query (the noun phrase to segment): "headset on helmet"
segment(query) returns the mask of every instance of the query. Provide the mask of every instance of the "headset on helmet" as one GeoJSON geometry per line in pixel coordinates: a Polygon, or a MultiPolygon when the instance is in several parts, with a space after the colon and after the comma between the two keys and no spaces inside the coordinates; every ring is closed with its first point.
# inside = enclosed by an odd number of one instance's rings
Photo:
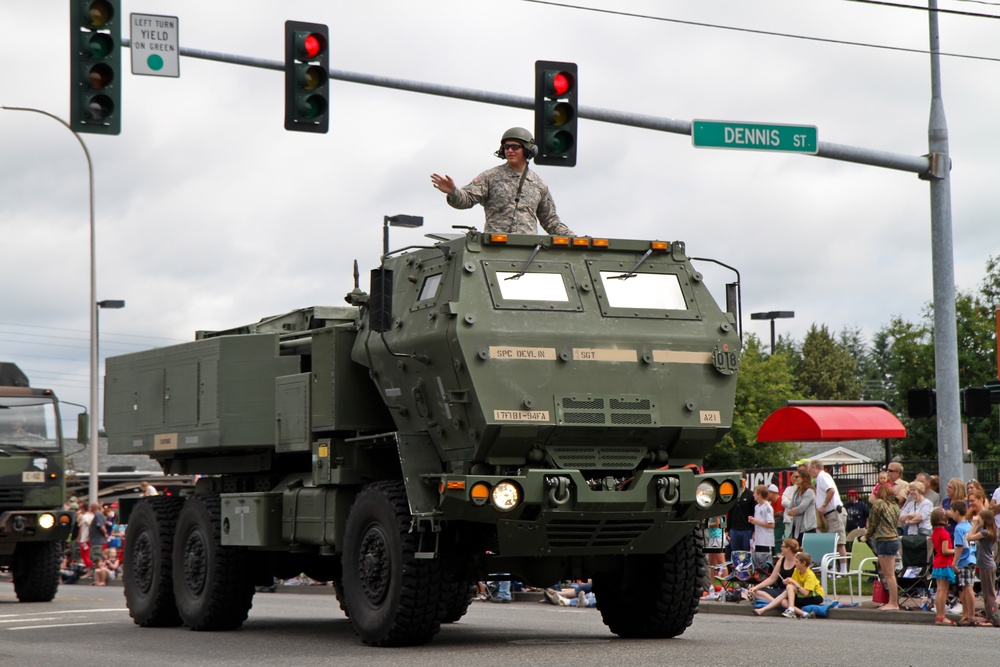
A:
{"type": "Polygon", "coordinates": [[[527,129],[519,127],[512,127],[505,132],[501,139],[500,148],[494,153],[497,157],[503,159],[505,158],[503,144],[508,140],[516,140],[524,146],[526,157],[529,160],[537,156],[538,152],[537,146],[532,135],[527,129]]]}

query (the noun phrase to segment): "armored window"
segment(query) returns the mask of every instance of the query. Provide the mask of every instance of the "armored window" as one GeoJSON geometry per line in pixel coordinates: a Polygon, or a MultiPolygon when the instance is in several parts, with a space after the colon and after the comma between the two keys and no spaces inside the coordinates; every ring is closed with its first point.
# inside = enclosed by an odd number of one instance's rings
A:
{"type": "Polygon", "coordinates": [[[620,272],[600,271],[600,277],[607,297],[608,305],[613,308],[677,310],[686,310],[687,306],[677,276],[673,274],[661,274],[637,273],[629,275],[620,272]]]}
{"type": "Polygon", "coordinates": [[[434,298],[436,296],[439,285],[440,286],[442,274],[438,273],[425,277],[420,293],[418,297],[418,301],[423,301],[434,298]]]}
{"type": "Polygon", "coordinates": [[[587,264],[594,288],[594,292],[604,316],[613,317],[695,320],[703,318],[690,278],[684,266],[665,258],[649,258],[636,269],[634,260],[588,260],[587,264]]]}
{"type": "Polygon", "coordinates": [[[534,261],[527,263],[520,261],[490,260],[482,263],[495,308],[501,309],[571,311],[576,312],[583,310],[578,288],[571,266],[567,263],[534,261]]]}

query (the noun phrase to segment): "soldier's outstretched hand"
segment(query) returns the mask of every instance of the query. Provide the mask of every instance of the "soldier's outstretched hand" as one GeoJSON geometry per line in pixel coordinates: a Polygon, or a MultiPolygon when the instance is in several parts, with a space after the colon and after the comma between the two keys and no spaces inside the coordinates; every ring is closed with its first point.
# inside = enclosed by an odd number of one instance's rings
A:
{"type": "Polygon", "coordinates": [[[456,186],[454,181],[449,175],[442,176],[436,173],[431,175],[432,185],[437,189],[446,194],[450,194],[456,190],[456,186]]]}

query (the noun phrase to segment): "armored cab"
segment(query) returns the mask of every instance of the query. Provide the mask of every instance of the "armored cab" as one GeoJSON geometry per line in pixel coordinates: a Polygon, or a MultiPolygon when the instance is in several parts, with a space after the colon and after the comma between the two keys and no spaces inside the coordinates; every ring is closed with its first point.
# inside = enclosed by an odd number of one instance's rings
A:
{"type": "Polygon", "coordinates": [[[206,475],[188,500],[161,499],[139,504],[126,540],[126,594],[134,620],[144,626],[183,622],[196,629],[237,628],[248,613],[254,583],[301,571],[336,582],[339,597],[362,641],[383,646],[429,641],[443,622],[458,620],[469,604],[469,583],[501,573],[542,587],[568,577],[592,577],[605,623],[621,636],[668,637],[682,633],[695,614],[703,566],[700,521],[725,512],[736,498],[737,473],[704,473],[702,459],[731,426],[740,348],[736,317],[716,304],[679,242],[469,233],[387,255],[371,275],[371,290],[350,292],[347,306],[307,308],[225,331],[200,332],[195,342],[107,360],[105,423],[112,453],[149,453],[170,473],[206,475]],[[129,558],[160,564],[146,570],[128,567],[129,558]],[[204,582],[226,581],[222,589],[204,582]]]}
{"type": "Polygon", "coordinates": [[[63,544],[69,536],[75,523],[75,512],[62,509],[66,498],[65,462],[57,399],[51,390],[30,388],[27,376],[13,363],[0,362],[0,565],[11,567],[16,595],[21,602],[49,602],[56,594],[60,578],[59,573],[63,544]]]}

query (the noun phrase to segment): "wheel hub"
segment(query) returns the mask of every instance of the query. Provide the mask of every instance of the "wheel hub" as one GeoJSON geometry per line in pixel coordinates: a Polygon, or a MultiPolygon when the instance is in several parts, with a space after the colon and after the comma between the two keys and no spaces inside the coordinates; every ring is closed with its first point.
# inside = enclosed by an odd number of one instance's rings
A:
{"type": "Polygon", "coordinates": [[[144,531],[134,539],[134,544],[131,550],[130,568],[133,574],[133,581],[143,593],[147,593],[151,590],[153,579],[153,545],[148,532],[144,531]]]}
{"type": "Polygon", "coordinates": [[[195,594],[200,594],[203,590],[205,585],[207,572],[207,558],[208,550],[203,536],[198,530],[189,534],[185,543],[183,564],[185,581],[189,591],[195,594]]]}
{"type": "Polygon", "coordinates": [[[370,526],[362,539],[358,562],[361,586],[369,602],[375,605],[382,603],[387,596],[391,575],[388,541],[385,533],[380,526],[370,526]]]}

